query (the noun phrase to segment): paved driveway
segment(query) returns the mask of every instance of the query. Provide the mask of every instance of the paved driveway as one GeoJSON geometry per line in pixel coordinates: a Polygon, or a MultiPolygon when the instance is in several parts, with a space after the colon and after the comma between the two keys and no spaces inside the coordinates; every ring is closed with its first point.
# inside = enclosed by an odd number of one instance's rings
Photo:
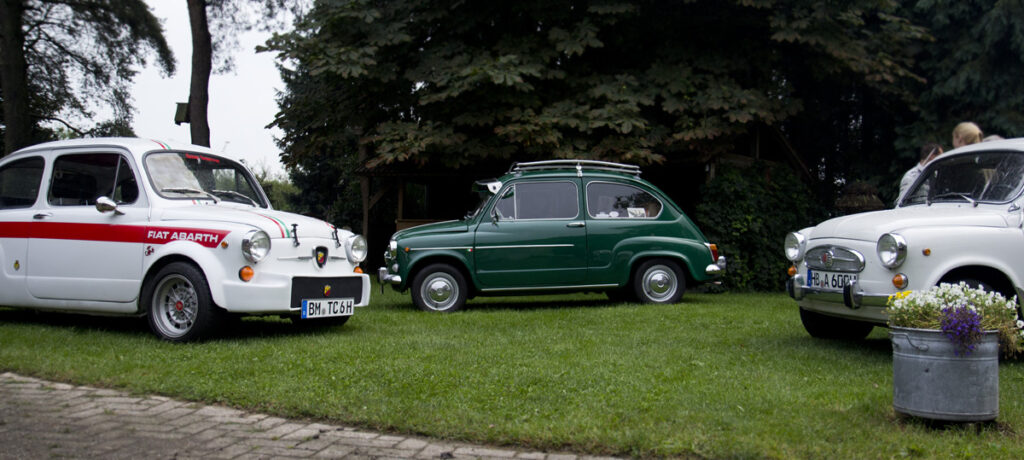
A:
{"type": "Polygon", "coordinates": [[[239,458],[340,458],[451,459],[456,458],[572,460],[596,457],[521,451],[375,433],[341,426],[286,419],[221,407],[179,401],[157,396],[135,396],[119,391],[63,384],[7,373],[0,373],[0,459],[74,458],[132,459],[239,458]]]}

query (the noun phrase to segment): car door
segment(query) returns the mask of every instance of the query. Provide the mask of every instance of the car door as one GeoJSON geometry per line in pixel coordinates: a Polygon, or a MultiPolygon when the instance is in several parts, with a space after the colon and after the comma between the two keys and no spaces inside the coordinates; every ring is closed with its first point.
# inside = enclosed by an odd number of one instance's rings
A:
{"type": "Polygon", "coordinates": [[[586,276],[586,227],[580,207],[580,183],[578,179],[550,179],[531,181],[517,181],[506,186],[499,194],[493,205],[476,229],[474,252],[476,278],[484,289],[507,289],[582,285],[586,276]]]}
{"type": "MultiPolygon", "coordinates": [[[[141,283],[143,251],[143,234],[148,216],[148,204],[136,180],[139,176],[126,156],[116,152],[84,152],[63,154],[54,158],[45,207],[38,207],[33,215],[31,236],[28,245],[27,285],[31,295],[38,298],[86,301],[131,302],[137,297],[141,283]],[[116,211],[100,212],[95,205],[100,196],[112,199],[119,206],[116,211]]],[[[90,308],[79,304],[69,304],[67,308],[90,308]]]]}
{"type": "Polygon", "coordinates": [[[45,162],[42,156],[32,156],[9,162],[0,167],[0,264],[0,304],[13,305],[23,305],[28,297],[25,285],[28,241],[34,207],[37,203],[41,186],[45,162]]]}
{"type": "MultiPolygon", "coordinates": [[[[637,237],[662,235],[659,225],[655,222],[661,216],[664,207],[661,201],[650,193],[634,185],[604,181],[589,181],[586,185],[586,197],[588,241],[588,262],[589,268],[587,283],[596,285],[615,284],[629,277],[630,261],[635,253],[635,245],[621,243],[637,237]]],[[[647,246],[648,249],[657,249],[657,246],[647,246]]]]}

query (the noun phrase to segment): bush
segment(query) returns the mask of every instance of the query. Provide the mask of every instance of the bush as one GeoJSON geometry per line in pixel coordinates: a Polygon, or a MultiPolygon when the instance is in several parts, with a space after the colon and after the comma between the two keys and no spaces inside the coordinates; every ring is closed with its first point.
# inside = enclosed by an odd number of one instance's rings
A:
{"type": "MultiPolygon", "coordinates": [[[[720,253],[727,257],[728,267],[722,286],[730,290],[749,291],[776,291],[783,288],[787,269],[791,264],[784,256],[783,241],[787,233],[816,224],[826,216],[825,208],[802,181],[787,167],[759,162],[748,168],[720,165],[716,177],[701,189],[702,201],[697,207],[694,219],[710,241],[718,245],[720,253]]],[[[830,205],[833,199],[826,197],[825,202],[830,205]]]]}

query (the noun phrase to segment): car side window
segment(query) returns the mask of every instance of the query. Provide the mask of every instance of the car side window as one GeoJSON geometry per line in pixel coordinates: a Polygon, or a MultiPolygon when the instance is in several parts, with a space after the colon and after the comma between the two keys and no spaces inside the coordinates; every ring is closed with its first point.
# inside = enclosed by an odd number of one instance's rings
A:
{"type": "Polygon", "coordinates": [[[134,203],[139,197],[138,185],[133,172],[125,159],[120,154],[105,153],[63,155],[55,159],[48,201],[53,206],[71,206],[94,205],[98,197],[105,196],[114,200],[118,203],[134,203]]]}
{"type": "Polygon", "coordinates": [[[644,218],[654,218],[661,214],[662,203],[651,194],[639,188],[623,184],[598,182],[590,182],[587,187],[587,194],[588,212],[590,217],[598,219],[625,218],[629,219],[644,218]]]}
{"type": "Polygon", "coordinates": [[[0,209],[27,208],[35,204],[40,187],[44,166],[44,160],[40,157],[32,157],[11,162],[0,169],[0,209]]]}
{"type": "Polygon", "coordinates": [[[579,203],[577,187],[573,182],[526,182],[514,184],[514,190],[512,195],[505,194],[496,206],[496,211],[503,213],[508,211],[508,204],[502,202],[506,200],[514,200],[514,219],[571,219],[579,216],[579,203]]]}

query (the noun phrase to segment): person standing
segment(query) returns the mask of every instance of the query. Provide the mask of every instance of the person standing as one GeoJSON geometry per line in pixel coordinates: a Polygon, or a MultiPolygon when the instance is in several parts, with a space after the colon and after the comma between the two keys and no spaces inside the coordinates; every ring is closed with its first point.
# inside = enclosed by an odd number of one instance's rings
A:
{"type": "Polygon", "coordinates": [[[926,164],[943,153],[942,147],[936,143],[927,143],[921,146],[919,163],[906,172],[903,176],[900,183],[897,202],[901,199],[905,193],[916,180],[923,170],[926,164]]]}

